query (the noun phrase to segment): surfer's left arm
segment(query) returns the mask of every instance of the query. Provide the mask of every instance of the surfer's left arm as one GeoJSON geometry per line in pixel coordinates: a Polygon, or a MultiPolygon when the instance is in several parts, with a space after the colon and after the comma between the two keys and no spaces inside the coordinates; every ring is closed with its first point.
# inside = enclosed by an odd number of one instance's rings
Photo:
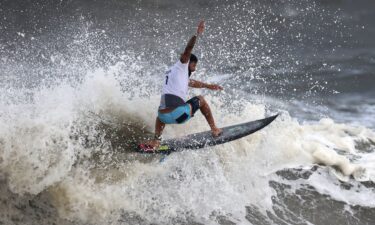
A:
{"type": "Polygon", "coordinates": [[[223,87],[219,86],[221,85],[214,84],[210,84],[195,80],[191,79],[189,81],[189,87],[198,88],[206,88],[212,90],[223,90],[223,87]]]}

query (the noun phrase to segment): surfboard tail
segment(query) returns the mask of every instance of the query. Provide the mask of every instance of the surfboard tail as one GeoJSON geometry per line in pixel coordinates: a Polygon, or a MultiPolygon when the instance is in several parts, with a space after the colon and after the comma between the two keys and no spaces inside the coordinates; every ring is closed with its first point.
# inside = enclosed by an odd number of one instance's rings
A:
{"type": "Polygon", "coordinates": [[[141,153],[146,153],[150,154],[159,153],[170,154],[171,152],[168,145],[161,145],[157,148],[154,148],[153,146],[145,144],[139,144],[137,147],[137,151],[141,153]]]}

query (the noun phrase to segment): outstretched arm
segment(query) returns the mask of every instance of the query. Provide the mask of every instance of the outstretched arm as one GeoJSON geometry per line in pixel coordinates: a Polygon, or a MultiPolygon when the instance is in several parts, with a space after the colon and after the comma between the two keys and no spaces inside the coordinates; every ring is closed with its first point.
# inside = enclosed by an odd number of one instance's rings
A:
{"type": "Polygon", "coordinates": [[[185,64],[189,61],[191,53],[193,49],[197,39],[197,36],[202,34],[204,30],[205,24],[204,26],[204,21],[200,21],[200,22],[197,29],[197,34],[193,36],[192,36],[187,45],[185,48],[184,52],[181,56],[180,59],[181,63],[185,64]]]}
{"type": "Polygon", "coordinates": [[[219,85],[213,84],[209,84],[199,81],[191,79],[189,81],[189,87],[198,88],[206,88],[212,90],[223,90],[223,88],[219,85]]]}

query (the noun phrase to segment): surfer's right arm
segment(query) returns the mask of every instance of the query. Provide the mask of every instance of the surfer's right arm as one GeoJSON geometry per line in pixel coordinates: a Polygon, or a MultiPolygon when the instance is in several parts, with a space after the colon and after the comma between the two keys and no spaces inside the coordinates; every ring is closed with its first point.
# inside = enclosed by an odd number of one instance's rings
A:
{"type": "Polygon", "coordinates": [[[223,87],[219,86],[221,85],[214,84],[210,84],[195,80],[191,79],[189,79],[189,87],[198,88],[206,88],[212,90],[223,90],[223,87]]]}
{"type": "Polygon", "coordinates": [[[197,30],[197,34],[193,36],[192,36],[187,45],[185,48],[184,52],[181,56],[180,59],[181,63],[185,64],[189,62],[190,56],[197,39],[198,35],[200,35],[203,33],[205,25],[203,19],[199,24],[197,30]]]}

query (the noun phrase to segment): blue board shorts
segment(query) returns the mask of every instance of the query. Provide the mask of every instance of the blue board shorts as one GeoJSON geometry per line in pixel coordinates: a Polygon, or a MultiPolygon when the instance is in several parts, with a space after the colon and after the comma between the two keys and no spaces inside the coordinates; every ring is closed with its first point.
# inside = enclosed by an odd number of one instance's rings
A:
{"type": "Polygon", "coordinates": [[[195,112],[199,109],[200,105],[200,101],[198,97],[194,97],[189,100],[183,105],[176,108],[172,111],[168,113],[162,113],[158,112],[158,117],[160,121],[166,124],[181,124],[187,122],[190,118],[194,116],[195,112]]]}

